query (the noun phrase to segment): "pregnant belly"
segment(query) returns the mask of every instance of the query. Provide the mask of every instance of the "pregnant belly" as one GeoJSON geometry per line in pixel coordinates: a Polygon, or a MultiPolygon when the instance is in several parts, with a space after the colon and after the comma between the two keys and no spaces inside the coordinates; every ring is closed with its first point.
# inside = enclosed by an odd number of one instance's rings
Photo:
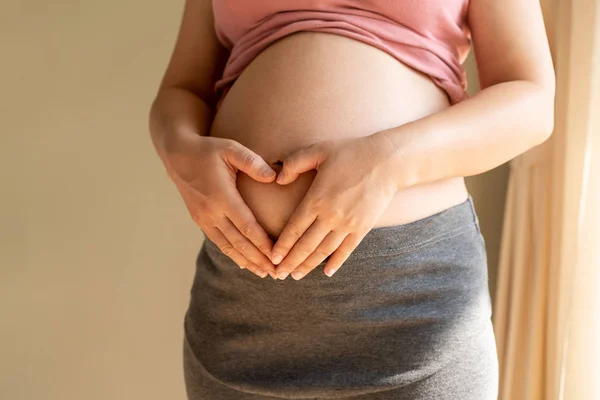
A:
{"type": "MultiPolygon", "coordinates": [[[[415,120],[450,106],[446,94],[427,77],[399,62],[387,53],[356,40],[333,34],[312,32],[300,32],[288,36],[274,43],[253,60],[231,87],[222,102],[213,122],[210,135],[236,140],[258,154],[278,171],[278,162],[294,151],[321,140],[365,136],[415,120]]],[[[292,184],[281,186],[274,182],[268,184],[257,182],[244,173],[238,173],[237,188],[259,222],[273,239],[277,238],[291,215],[309,188],[316,174],[314,170],[303,174],[292,184]]],[[[465,200],[467,193],[463,178],[453,178],[425,185],[414,186],[397,193],[374,227],[407,223],[433,214],[465,200]]]]}

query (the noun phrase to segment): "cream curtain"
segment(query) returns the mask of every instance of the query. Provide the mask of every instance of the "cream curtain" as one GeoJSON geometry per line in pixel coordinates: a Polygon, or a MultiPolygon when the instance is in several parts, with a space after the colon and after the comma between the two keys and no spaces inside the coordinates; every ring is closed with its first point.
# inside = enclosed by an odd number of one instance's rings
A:
{"type": "Polygon", "coordinates": [[[493,315],[500,365],[500,400],[600,400],[600,260],[600,0],[541,0],[557,76],[555,131],[550,140],[512,161],[508,189],[493,315]]]}

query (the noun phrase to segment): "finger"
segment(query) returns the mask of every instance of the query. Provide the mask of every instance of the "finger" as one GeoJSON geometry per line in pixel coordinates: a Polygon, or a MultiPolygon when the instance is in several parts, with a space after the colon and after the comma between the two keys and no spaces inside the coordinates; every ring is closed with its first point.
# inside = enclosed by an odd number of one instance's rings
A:
{"type": "Polygon", "coordinates": [[[296,180],[300,174],[317,168],[326,158],[326,153],[324,148],[315,144],[299,150],[287,156],[283,161],[283,166],[277,177],[276,182],[282,185],[288,184],[296,180]]]}
{"type": "Polygon", "coordinates": [[[268,274],[257,265],[251,262],[235,249],[218,228],[214,227],[212,228],[206,228],[202,230],[208,238],[215,243],[220,250],[227,256],[233,260],[241,269],[246,269],[263,278],[268,274]]]}
{"type": "Polygon", "coordinates": [[[236,190],[232,197],[230,206],[228,209],[227,216],[242,235],[249,239],[252,244],[261,251],[264,255],[270,259],[272,256],[273,242],[269,236],[258,222],[250,209],[236,190]]]}
{"type": "Polygon", "coordinates": [[[296,210],[295,210],[277,240],[273,248],[271,260],[276,265],[280,263],[287,255],[296,242],[302,237],[304,233],[312,224],[316,220],[317,216],[313,213],[309,211],[305,201],[303,200],[296,210]]]}
{"type": "Polygon", "coordinates": [[[290,273],[293,279],[298,280],[304,277],[321,263],[337,249],[348,235],[345,233],[340,233],[333,231],[331,231],[314,252],[294,270],[290,273]]]}
{"type": "Polygon", "coordinates": [[[273,181],[277,175],[264,159],[254,152],[237,142],[232,140],[230,146],[226,148],[224,155],[225,155],[225,161],[237,169],[242,171],[256,181],[267,183],[273,181]]]}
{"type": "Polygon", "coordinates": [[[284,279],[316,250],[331,230],[327,225],[317,218],[314,222],[306,231],[302,236],[293,246],[289,252],[277,267],[277,275],[278,279],[284,279]]]}
{"type": "Polygon", "coordinates": [[[366,234],[366,232],[361,234],[355,232],[348,235],[344,240],[337,250],[335,250],[328,260],[324,269],[325,274],[330,277],[336,272],[347,259],[354,250],[362,240],[366,234]]]}
{"type": "Polygon", "coordinates": [[[265,255],[260,252],[258,248],[248,240],[228,218],[224,216],[219,222],[217,226],[222,233],[237,252],[241,254],[251,262],[259,266],[268,273],[270,271],[275,272],[275,267],[265,255]]]}

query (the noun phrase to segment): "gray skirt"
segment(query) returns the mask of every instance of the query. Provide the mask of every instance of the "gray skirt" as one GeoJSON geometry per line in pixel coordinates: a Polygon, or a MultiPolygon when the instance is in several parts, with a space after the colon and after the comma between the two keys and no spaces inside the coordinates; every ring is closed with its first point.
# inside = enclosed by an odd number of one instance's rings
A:
{"type": "Polygon", "coordinates": [[[191,289],[189,306],[184,318],[183,365],[188,400],[341,399],[364,400],[404,399],[409,400],[496,400],[498,391],[498,362],[491,320],[492,307],[488,284],[486,250],[471,196],[465,202],[411,223],[372,229],[332,278],[323,273],[325,261],[301,280],[261,278],[239,267],[206,238],[196,260],[196,272],[191,289]]]}

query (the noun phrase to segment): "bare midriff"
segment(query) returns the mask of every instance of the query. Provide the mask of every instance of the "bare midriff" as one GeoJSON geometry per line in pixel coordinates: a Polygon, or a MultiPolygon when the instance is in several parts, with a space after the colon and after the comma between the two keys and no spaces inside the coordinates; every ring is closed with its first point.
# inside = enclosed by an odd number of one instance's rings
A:
{"type": "MultiPolygon", "coordinates": [[[[366,136],[416,120],[449,107],[448,96],[430,78],[406,66],[387,53],[367,44],[339,35],[315,32],[298,32],[277,41],[257,56],[234,83],[223,100],[213,122],[210,135],[236,140],[255,152],[278,171],[278,162],[296,150],[322,140],[366,136]]],[[[302,174],[295,182],[283,186],[276,183],[259,183],[240,171],[237,182],[238,190],[258,221],[272,238],[276,239],[309,188],[317,172],[313,170],[302,174]]],[[[458,177],[409,187],[398,192],[373,228],[403,224],[424,218],[465,201],[469,195],[463,177],[458,177]]]]}

